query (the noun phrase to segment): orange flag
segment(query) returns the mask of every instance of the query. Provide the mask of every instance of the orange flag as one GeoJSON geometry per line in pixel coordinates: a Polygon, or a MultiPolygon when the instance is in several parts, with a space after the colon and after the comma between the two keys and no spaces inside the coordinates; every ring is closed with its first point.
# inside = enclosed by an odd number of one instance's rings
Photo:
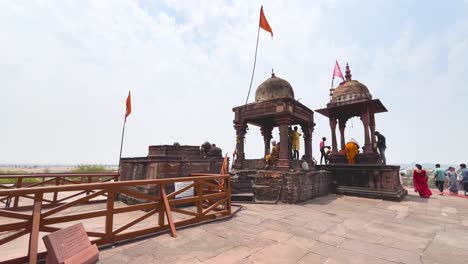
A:
{"type": "Polygon", "coordinates": [[[224,158],[223,163],[222,165],[220,174],[223,175],[228,175],[229,171],[229,166],[228,158],[227,154],[228,156],[227,152],[224,158]]]}
{"type": "Polygon", "coordinates": [[[126,107],[125,120],[126,122],[127,117],[130,115],[131,111],[131,97],[130,90],[127,98],[126,101],[126,107]]]}
{"type": "Polygon", "coordinates": [[[261,6],[260,15],[259,27],[265,30],[265,31],[270,32],[272,37],[273,37],[273,33],[271,28],[264,14],[263,10],[263,6],[261,6]]]}

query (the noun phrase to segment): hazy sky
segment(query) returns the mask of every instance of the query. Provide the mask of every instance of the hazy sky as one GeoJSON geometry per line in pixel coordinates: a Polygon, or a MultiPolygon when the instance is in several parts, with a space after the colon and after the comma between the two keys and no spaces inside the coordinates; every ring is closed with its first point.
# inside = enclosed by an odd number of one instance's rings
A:
{"type": "MultiPolygon", "coordinates": [[[[468,90],[466,79],[468,72],[468,1],[279,1],[149,1],[118,0],[106,1],[54,1],[10,0],[0,2],[0,82],[1,96],[0,163],[117,163],[127,90],[132,90],[133,114],[128,118],[123,157],[146,156],[148,145],[180,143],[196,146],[207,140],[214,142],[231,155],[235,145],[232,108],[243,104],[248,90],[257,33],[260,5],[264,4],[264,11],[274,32],[274,40],[265,32],[261,32],[256,72],[252,94],[261,82],[270,77],[271,69],[275,69],[277,76],[288,80],[294,88],[296,98],[313,110],[325,107],[335,59],[344,67],[349,61],[353,77],[366,85],[375,98],[379,98],[390,112],[376,115],[377,129],[388,138],[387,158],[390,163],[419,161],[449,163],[468,162],[467,132],[468,90]]],[[[247,158],[260,157],[264,151],[259,128],[250,127],[246,140],[247,158]]],[[[328,119],[316,113],[315,118],[317,125],[313,135],[314,156],[318,156],[319,139],[323,136],[330,137],[328,119]]],[[[348,125],[347,135],[363,142],[363,129],[359,119],[355,118],[348,125]]]]}

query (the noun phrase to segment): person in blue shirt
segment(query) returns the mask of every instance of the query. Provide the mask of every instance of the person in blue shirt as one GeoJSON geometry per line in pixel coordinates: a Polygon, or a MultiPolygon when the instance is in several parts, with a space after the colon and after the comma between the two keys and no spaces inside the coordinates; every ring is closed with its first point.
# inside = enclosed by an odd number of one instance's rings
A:
{"type": "Polygon", "coordinates": [[[466,164],[462,163],[461,165],[460,163],[461,173],[461,182],[463,186],[464,190],[464,195],[467,196],[468,196],[468,169],[466,168],[466,164]]]}
{"type": "Polygon", "coordinates": [[[436,164],[435,166],[436,168],[434,172],[434,178],[435,184],[439,190],[440,193],[438,194],[442,195],[444,194],[443,189],[444,191],[444,185],[446,177],[446,172],[444,169],[440,168],[440,164],[436,164]]]}

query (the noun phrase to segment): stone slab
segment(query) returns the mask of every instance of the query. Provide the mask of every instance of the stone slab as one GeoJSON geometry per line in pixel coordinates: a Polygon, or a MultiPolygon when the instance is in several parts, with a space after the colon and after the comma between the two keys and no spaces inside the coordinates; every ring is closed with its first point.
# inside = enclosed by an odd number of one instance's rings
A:
{"type": "Polygon", "coordinates": [[[62,229],[43,237],[44,244],[47,250],[47,262],[54,264],[64,263],[68,261],[67,263],[93,263],[97,261],[99,252],[96,246],[93,247],[90,242],[83,225],[80,223],[62,229]]]}

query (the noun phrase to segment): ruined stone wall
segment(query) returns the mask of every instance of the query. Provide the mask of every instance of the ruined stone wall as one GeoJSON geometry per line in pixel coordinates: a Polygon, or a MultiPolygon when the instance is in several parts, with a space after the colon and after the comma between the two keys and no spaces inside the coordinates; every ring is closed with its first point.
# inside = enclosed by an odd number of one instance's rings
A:
{"type": "Polygon", "coordinates": [[[306,201],[311,199],[329,194],[331,191],[331,183],[332,177],[330,173],[325,171],[312,171],[314,172],[290,173],[285,175],[286,183],[285,188],[282,193],[282,202],[291,203],[296,203],[306,201]]]}
{"type": "Polygon", "coordinates": [[[232,194],[240,193],[253,192],[256,202],[264,202],[262,201],[274,202],[278,200],[287,203],[296,203],[305,201],[331,193],[332,184],[332,176],[328,171],[291,172],[273,171],[263,170],[259,171],[253,170],[241,170],[233,173],[232,182],[232,194]]]}

